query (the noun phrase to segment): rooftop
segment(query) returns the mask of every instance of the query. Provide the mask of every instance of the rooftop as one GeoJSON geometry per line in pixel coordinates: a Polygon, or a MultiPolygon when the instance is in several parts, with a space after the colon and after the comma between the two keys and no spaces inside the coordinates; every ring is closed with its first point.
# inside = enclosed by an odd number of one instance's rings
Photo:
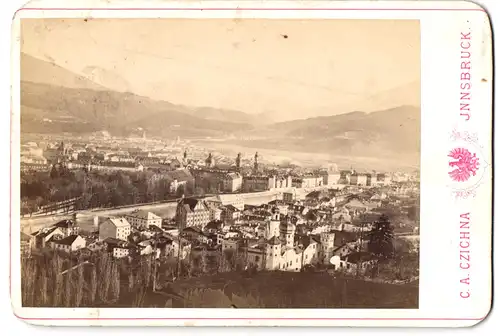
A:
{"type": "Polygon", "coordinates": [[[121,217],[111,217],[107,219],[113,223],[117,228],[120,227],[130,227],[130,225],[128,221],[125,218],[121,217]]]}
{"type": "Polygon", "coordinates": [[[182,231],[185,232],[189,232],[196,233],[201,235],[202,234],[202,230],[200,228],[191,226],[192,227],[187,227],[182,231]]]}
{"type": "Polygon", "coordinates": [[[59,228],[55,227],[51,227],[49,228],[43,228],[40,230],[33,233],[32,236],[46,237],[47,236],[51,233],[57,229],[59,228]]]}
{"type": "Polygon", "coordinates": [[[267,243],[271,245],[281,245],[281,242],[279,238],[275,236],[274,236],[268,240],[267,243]]]}
{"type": "Polygon", "coordinates": [[[73,244],[75,240],[80,236],[78,235],[71,235],[69,236],[64,238],[60,240],[58,240],[52,241],[56,244],[61,245],[69,245],[73,244]]]}
{"type": "Polygon", "coordinates": [[[127,246],[129,243],[126,241],[110,237],[109,237],[104,240],[104,241],[106,244],[116,246],[127,246]]]}
{"type": "Polygon", "coordinates": [[[235,207],[233,205],[229,204],[230,205],[226,205],[225,208],[228,210],[232,212],[239,212],[239,210],[235,207]]]}
{"type": "Polygon", "coordinates": [[[205,229],[212,229],[216,230],[222,227],[223,226],[223,222],[219,220],[213,220],[206,224],[205,229]]]}
{"type": "Polygon", "coordinates": [[[140,219],[147,220],[162,219],[159,216],[151,212],[146,211],[142,210],[136,210],[131,213],[127,215],[127,216],[140,219]]]}
{"type": "Polygon", "coordinates": [[[74,222],[71,220],[62,220],[53,225],[53,227],[60,228],[72,228],[70,227],[74,226],[74,222]]]}
{"type": "Polygon", "coordinates": [[[21,232],[21,236],[20,237],[21,241],[29,241],[31,240],[31,236],[23,232],[21,232]]]}
{"type": "Polygon", "coordinates": [[[331,230],[330,233],[334,233],[335,234],[334,241],[334,246],[340,246],[350,242],[356,241],[358,237],[357,233],[345,231],[331,230]]]}
{"type": "Polygon", "coordinates": [[[179,201],[179,205],[182,206],[183,206],[189,211],[194,211],[194,210],[200,201],[203,205],[204,203],[202,200],[194,198],[183,198],[183,199],[179,201]]]}
{"type": "Polygon", "coordinates": [[[189,170],[185,169],[181,169],[179,170],[170,171],[164,174],[168,179],[172,180],[183,181],[189,181],[193,180],[193,177],[189,170]]]}

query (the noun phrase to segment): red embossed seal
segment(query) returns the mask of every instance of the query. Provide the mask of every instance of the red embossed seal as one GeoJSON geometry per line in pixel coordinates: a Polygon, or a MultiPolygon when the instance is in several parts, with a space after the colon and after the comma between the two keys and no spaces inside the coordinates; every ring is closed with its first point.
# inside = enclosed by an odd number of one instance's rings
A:
{"type": "Polygon", "coordinates": [[[468,181],[471,176],[476,176],[477,171],[479,168],[479,161],[475,154],[471,153],[468,149],[462,147],[456,148],[450,151],[448,157],[450,157],[449,166],[453,169],[449,172],[449,176],[455,181],[460,182],[468,181]]]}
{"type": "Polygon", "coordinates": [[[486,174],[490,165],[485,161],[485,156],[483,153],[482,147],[476,134],[472,134],[466,131],[461,132],[453,129],[450,139],[452,142],[452,146],[448,153],[448,177],[450,180],[449,188],[450,188],[453,196],[458,199],[467,199],[475,196],[477,188],[484,182],[486,174]]]}

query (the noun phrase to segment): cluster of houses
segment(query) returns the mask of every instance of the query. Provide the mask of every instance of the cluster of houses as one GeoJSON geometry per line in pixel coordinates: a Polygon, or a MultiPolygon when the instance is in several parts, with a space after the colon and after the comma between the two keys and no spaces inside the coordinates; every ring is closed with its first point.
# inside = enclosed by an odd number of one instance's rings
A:
{"type": "Polygon", "coordinates": [[[381,186],[391,184],[392,179],[399,181],[406,181],[412,179],[409,174],[399,173],[390,175],[385,173],[369,172],[362,173],[351,170],[336,170],[328,169],[312,171],[296,174],[286,169],[280,170],[269,170],[261,163],[259,154],[255,153],[252,161],[243,159],[240,152],[233,162],[225,162],[224,158],[217,158],[221,162],[216,162],[215,154],[209,153],[205,160],[188,157],[187,149],[182,153],[182,157],[178,157],[167,151],[156,151],[133,148],[116,149],[111,146],[92,146],[84,143],[54,144],[44,149],[40,148],[36,143],[30,142],[22,146],[21,155],[21,171],[49,171],[54,164],[63,164],[69,169],[81,169],[103,171],[123,171],[134,172],[149,171],[154,172],[156,177],[163,177],[172,181],[171,188],[174,193],[184,184],[192,183],[198,188],[207,193],[221,193],[252,192],[296,188],[316,188],[326,186],[345,185],[368,186],[381,186]],[[179,170],[184,172],[180,178],[173,176],[179,170]]]}
{"type": "Polygon", "coordinates": [[[380,215],[377,211],[390,195],[402,196],[417,190],[418,186],[399,185],[393,183],[419,180],[410,174],[361,173],[351,170],[340,171],[330,169],[296,173],[285,170],[269,170],[262,165],[258,153],[245,165],[240,153],[230,164],[216,163],[215,156],[210,154],[204,159],[190,159],[185,150],[181,158],[157,155],[137,148],[115,150],[111,147],[61,143],[43,150],[34,143],[27,143],[22,149],[22,170],[42,170],[46,166],[63,163],[70,169],[141,171],[153,171],[152,179],[167,179],[171,181],[170,190],[173,194],[188,183],[207,192],[214,191],[215,196],[193,198],[184,196],[178,201],[174,220],[164,219],[151,212],[138,210],[121,217],[95,218],[95,232],[82,232],[74,220],[64,220],[30,235],[22,234],[22,252],[28,254],[38,250],[48,249],[85,257],[98,253],[109,253],[116,258],[131,258],[142,255],[152,255],[156,257],[185,258],[200,251],[232,251],[259,269],[293,271],[299,271],[307,265],[325,264],[340,268],[363,267],[370,264],[370,256],[363,252],[366,241],[365,232],[371,229],[371,225],[380,215]],[[257,206],[246,204],[239,193],[263,191],[279,191],[281,198],[257,206]],[[304,195],[296,194],[295,189],[319,189],[304,195]]]}
{"type": "Polygon", "coordinates": [[[204,199],[183,199],[178,204],[176,217],[178,225],[192,243],[192,253],[199,251],[230,251],[244,259],[247,265],[266,270],[300,271],[307,265],[329,265],[330,267],[345,268],[367,267],[372,261],[368,253],[362,251],[366,247],[367,237],[365,233],[371,230],[371,224],[381,215],[371,211],[379,207],[386,195],[373,195],[367,199],[344,190],[313,191],[300,200],[275,200],[259,206],[245,205],[239,198],[232,195],[221,195],[204,199]],[[359,221],[360,216],[366,221],[359,221]]]}
{"type": "Polygon", "coordinates": [[[383,194],[365,195],[357,195],[346,190],[312,191],[301,200],[296,200],[293,195],[288,195],[288,199],[276,200],[257,206],[245,205],[241,198],[234,195],[220,195],[203,199],[183,198],[177,206],[176,224],[192,243],[194,253],[201,250],[208,251],[231,250],[244,258],[247,263],[260,269],[275,270],[298,271],[307,265],[324,264],[342,268],[358,267],[358,262],[362,259],[361,267],[365,267],[371,263],[370,255],[362,252],[367,240],[366,232],[372,229],[371,224],[379,218],[380,214],[373,211],[381,206],[382,202],[387,196],[383,194]]]}
{"type": "Polygon", "coordinates": [[[266,270],[299,271],[308,265],[328,265],[335,268],[347,268],[366,267],[372,262],[368,253],[364,252],[367,241],[367,232],[371,229],[371,225],[380,215],[377,211],[388,196],[383,192],[359,193],[353,188],[315,190],[302,197],[284,193],[283,198],[259,205],[247,205],[239,195],[220,195],[202,198],[182,198],[178,203],[174,220],[164,219],[151,212],[137,210],[122,217],[94,218],[95,232],[82,232],[73,220],[64,220],[30,235],[22,235],[22,249],[26,254],[36,250],[50,249],[85,257],[98,253],[109,253],[116,258],[131,258],[142,255],[151,255],[156,258],[186,258],[201,251],[212,253],[231,253],[243,258],[247,265],[266,270]]]}
{"type": "Polygon", "coordinates": [[[49,249],[64,252],[69,255],[80,257],[89,257],[96,253],[109,253],[116,258],[134,257],[140,255],[148,255],[155,253],[157,258],[179,256],[184,259],[189,253],[190,243],[181,239],[182,247],[179,252],[179,239],[175,238],[178,234],[178,229],[162,229],[162,218],[150,212],[138,210],[121,217],[94,218],[97,230],[93,232],[82,232],[74,220],[62,220],[50,227],[38,231],[30,235],[22,234],[21,241],[21,250],[26,254],[49,249]]]}

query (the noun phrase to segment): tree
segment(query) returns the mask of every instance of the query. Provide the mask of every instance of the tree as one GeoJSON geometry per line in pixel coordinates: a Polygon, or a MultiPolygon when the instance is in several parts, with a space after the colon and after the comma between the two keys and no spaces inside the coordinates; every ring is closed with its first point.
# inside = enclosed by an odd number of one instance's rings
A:
{"type": "Polygon", "coordinates": [[[53,165],[50,173],[50,178],[52,179],[56,179],[60,177],[60,174],[56,166],[57,165],[53,165]]]}
{"type": "Polygon", "coordinates": [[[25,202],[24,200],[22,207],[21,212],[23,215],[27,214],[31,217],[33,213],[37,212],[39,209],[39,207],[36,200],[26,200],[25,202]]]}
{"type": "Polygon", "coordinates": [[[410,206],[408,210],[408,218],[413,221],[418,221],[419,219],[419,208],[416,207],[418,206],[412,205],[414,206],[410,206]]]}
{"type": "Polygon", "coordinates": [[[203,188],[199,187],[196,187],[195,190],[195,195],[198,196],[204,196],[205,193],[203,188]]]}
{"type": "Polygon", "coordinates": [[[386,215],[382,215],[373,225],[372,230],[368,234],[369,239],[368,246],[368,251],[373,255],[379,260],[387,260],[393,256],[393,239],[394,235],[393,228],[389,220],[389,219],[386,215]]]}
{"type": "Polygon", "coordinates": [[[177,197],[183,197],[181,196],[185,195],[185,191],[184,184],[183,186],[182,184],[178,186],[176,193],[177,197]]]}

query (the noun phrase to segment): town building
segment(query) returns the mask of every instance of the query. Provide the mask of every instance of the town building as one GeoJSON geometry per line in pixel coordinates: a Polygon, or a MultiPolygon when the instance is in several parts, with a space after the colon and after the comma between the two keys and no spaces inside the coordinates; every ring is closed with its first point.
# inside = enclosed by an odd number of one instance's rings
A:
{"type": "Polygon", "coordinates": [[[143,229],[148,229],[152,225],[160,228],[162,223],[162,218],[151,212],[146,211],[142,210],[136,210],[129,214],[125,215],[125,219],[129,222],[132,227],[142,230],[143,229]]]}
{"type": "Polygon", "coordinates": [[[52,240],[57,240],[62,239],[66,236],[61,229],[56,227],[51,227],[47,228],[44,228],[32,234],[33,238],[32,241],[32,245],[33,249],[42,249],[46,248],[51,247],[52,240]]]}
{"type": "Polygon", "coordinates": [[[275,187],[276,179],[274,176],[258,175],[249,175],[243,177],[243,184],[242,188],[244,192],[254,192],[270,190],[270,189],[275,187]]]}
{"type": "Polygon", "coordinates": [[[223,209],[221,219],[224,221],[228,222],[232,222],[236,221],[240,219],[242,214],[241,210],[238,209],[232,205],[228,205],[223,207],[223,209]]]}
{"type": "Polygon", "coordinates": [[[362,186],[366,186],[367,184],[367,176],[366,174],[356,173],[356,172],[350,175],[350,185],[362,186]]]}
{"type": "Polygon", "coordinates": [[[210,165],[205,167],[198,168],[191,170],[195,180],[195,186],[203,190],[208,193],[223,192],[233,193],[242,190],[243,178],[241,174],[231,169],[233,168],[224,169],[210,165]]]}
{"type": "Polygon", "coordinates": [[[121,171],[140,172],[144,170],[144,165],[135,162],[121,161],[98,161],[90,162],[86,160],[80,160],[75,161],[71,161],[67,163],[68,169],[83,169],[101,171],[121,171]]]}
{"type": "Polygon", "coordinates": [[[44,165],[48,164],[48,160],[44,157],[36,155],[30,154],[26,154],[28,155],[22,155],[20,161],[21,163],[30,164],[44,165]]]}
{"type": "Polygon", "coordinates": [[[283,201],[286,203],[293,203],[295,201],[296,197],[296,196],[295,192],[291,191],[293,192],[284,192],[283,195],[283,201]]]}
{"type": "Polygon", "coordinates": [[[203,229],[205,225],[209,223],[211,217],[210,210],[205,201],[199,199],[193,198],[183,198],[178,202],[176,210],[176,223],[179,229],[183,229],[187,227],[194,226],[198,227],[203,229]]]}
{"type": "Polygon", "coordinates": [[[126,241],[131,232],[131,226],[129,222],[125,218],[121,217],[122,218],[114,217],[110,217],[99,225],[99,239],[104,240],[108,238],[112,238],[121,240],[126,241]]]}
{"type": "Polygon", "coordinates": [[[172,237],[168,237],[160,237],[153,243],[156,248],[156,254],[157,258],[163,257],[170,258],[180,258],[181,260],[185,259],[190,255],[192,246],[188,239],[182,238],[175,239],[172,237]],[[179,241],[182,247],[183,248],[179,249],[179,241]]]}
{"type": "Polygon", "coordinates": [[[225,175],[223,179],[223,191],[226,192],[236,192],[241,190],[242,188],[243,182],[243,178],[239,173],[235,172],[230,172],[225,175]]]}
{"type": "Polygon", "coordinates": [[[340,172],[334,172],[325,170],[320,172],[320,175],[323,179],[323,185],[327,186],[331,186],[335,185],[340,184],[341,176],[340,172]]]}
{"type": "Polygon", "coordinates": [[[63,220],[58,222],[52,226],[58,228],[59,228],[65,237],[67,237],[71,235],[78,235],[79,231],[79,227],[71,220],[63,220]]]}
{"type": "Polygon", "coordinates": [[[20,242],[20,246],[21,256],[27,256],[31,255],[31,251],[33,246],[32,243],[33,237],[23,232],[21,232],[20,242]]]}
{"type": "Polygon", "coordinates": [[[52,147],[48,147],[44,150],[43,155],[49,164],[54,164],[59,163],[65,160],[66,158],[67,153],[67,149],[62,141],[59,145],[52,147]]]}
{"type": "Polygon", "coordinates": [[[195,179],[188,169],[178,169],[177,170],[169,171],[163,174],[158,174],[163,178],[170,182],[170,192],[173,193],[179,192],[177,191],[182,188],[185,193],[188,186],[194,186],[195,182],[195,179]]]}
{"type": "Polygon", "coordinates": [[[377,174],[376,175],[376,179],[374,184],[377,185],[390,185],[392,181],[391,180],[391,176],[388,174],[383,173],[379,173],[377,174]]]}
{"type": "MultiPolygon", "coordinates": [[[[284,176],[280,175],[268,175],[267,178],[267,190],[278,189],[285,189],[294,187],[292,181],[293,179],[291,175],[284,176]]],[[[250,186],[249,188],[256,188],[252,191],[258,191],[257,187],[258,188],[264,188],[264,183],[259,180],[259,176],[254,176],[258,178],[253,181],[250,175],[248,183],[253,184],[254,182],[255,186],[254,187],[250,186]]]]}
{"type": "Polygon", "coordinates": [[[105,247],[108,253],[110,253],[114,258],[119,259],[124,258],[129,256],[132,249],[132,248],[128,242],[124,240],[110,237],[109,237],[104,240],[105,247]]]}
{"type": "Polygon", "coordinates": [[[106,156],[105,155],[105,159],[110,161],[113,162],[123,162],[134,163],[136,160],[132,157],[126,154],[114,154],[106,156]]]}
{"type": "Polygon", "coordinates": [[[243,211],[245,207],[245,205],[244,200],[242,196],[237,194],[221,194],[215,196],[206,198],[205,201],[209,206],[213,206],[218,207],[231,205],[238,209],[238,210],[243,211]]]}
{"type": "Polygon", "coordinates": [[[190,226],[192,227],[186,227],[182,232],[182,236],[187,238],[188,240],[192,241],[197,240],[199,243],[204,244],[208,243],[209,238],[208,237],[200,228],[195,226],[190,226]]]}
{"type": "Polygon", "coordinates": [[[210,215],[210,221],[220,221],[222,220],[223,212],[223,207],[221,204],[220,206],[215,204],[206,202],[208,209],[209,207],[210,215]]]}
{"type": "Polygon", "coordinates": [[[54,249],[68,253],[74,252],[85,247],[86,245],[86,241],[82,236],[75,234],[73,234],[59,240],[55,240],[52,242],[53,246],[54,249]]]}
{"type": "Polygon", "coordinates": [[[148,168],[150,167],[148,166],[155,166],[161,164],[162,160],[163,159],[158,157],[144,156],[136,156],[134,159],[136,160],[134,161],[144,166],[146,170],[148,168]]]}
{"type": "Polygon", "coordinates": [[[319,187],[323,185],[323,178],[322,176],[310,175],[305,175],[307,176],[296,177],[292,179],[292,187],[297,188],[314,188],[319,187]]]}
{"type": "Polygon", "coordinates": [[[215,234],[222,231],[224,224],[221,220],[211,220],[205,227],[205,232],[208,234],[215,234]]]}
{"type": "Polygon", "coordinates": [[[240,245],[239,244],[239,239],[235,237],[231,237],[229,238],[225,238],[222,242],[222,251],[225,252],[230,250],[235,251],[237,251],[240,245]]]}
{"type": "Polygon", "coordinates": [[[238,249],[239,255],[243,256],[248,264],[253,265],[260,269],[288,271],[297,272],[301,270],[304,266],[314,264],[330,264],[330,260],[341,247],[356,240],[356,234],[337,231],[327,230],[319,234],[297,234],[297,227],[293,219],[289,216],[281,216],[277,208],[273,208],[271,220],[267,222],[265,226],[256,227],[258,239],[255,243],[248,239],[242,240],[237,237],[228,237],[223,240],[223,250],[238,249]]]}
{"type": "Polygon", "coordinates": [[[20,170],[25,173],[28,172],[47,172],[51,170],[52,166],[49,164],[28,163],[21,163],[20,166],[20,170]]]}

